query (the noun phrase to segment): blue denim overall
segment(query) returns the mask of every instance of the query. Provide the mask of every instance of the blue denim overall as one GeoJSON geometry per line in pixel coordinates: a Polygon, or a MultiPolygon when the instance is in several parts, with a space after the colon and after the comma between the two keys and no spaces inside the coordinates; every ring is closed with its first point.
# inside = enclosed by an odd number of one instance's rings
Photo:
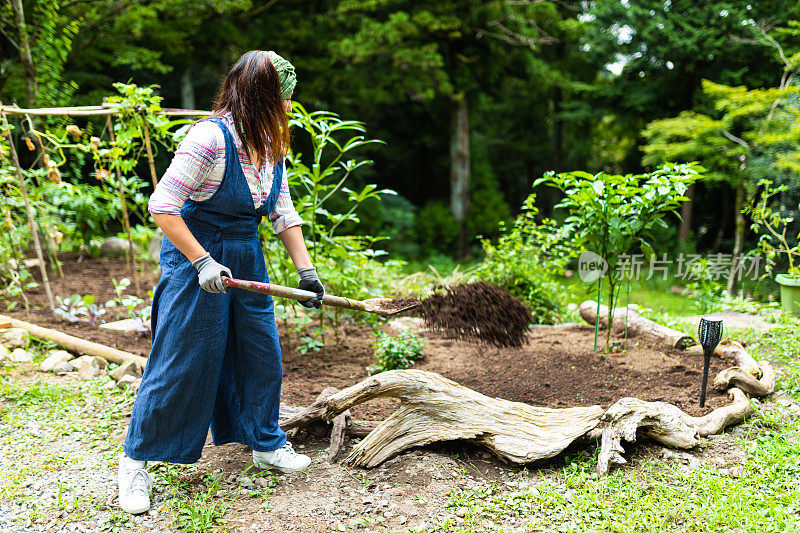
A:
{"type": "MultiPolygon", "coordinates": [[[[154,294],[152,312],[152,347],[133,409],[124,449],[128,457],[137,460],[154,460],[177,463],[193,463],[199,460],[210,425],[215,446],[237,441],[258,451],[271,451],[284,446],[287,437],[278,425],[279,404],[282,375],[281,353],[271,296],[230,288],[226,294],[205,292],[199,287],[197,271],[188,260],[165,236],[161,251],[161,277],[154,294]]],[[[269,282],[258,234],[259,221],[275,207],[283,178],[281,162],[275,166],[274,180],[268,199],[256,210],[230,131],[219,119],[209,119],[221,126],[226,144],[226,168],[220,187],[211,198],[202,202],[187,201],[181,210],[181,215],[191,232],[216,261],[230,269],[234,278],[269,282]]]]}

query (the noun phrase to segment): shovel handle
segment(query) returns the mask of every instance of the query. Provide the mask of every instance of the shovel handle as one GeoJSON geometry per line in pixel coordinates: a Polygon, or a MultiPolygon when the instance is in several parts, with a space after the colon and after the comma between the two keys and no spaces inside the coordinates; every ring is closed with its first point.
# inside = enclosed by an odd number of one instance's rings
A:
{"type": "MultiPolygon", "coordinates": [[[[268,283],[247,280],[243,280],[222,276],[222,280],[225,286],[242,289],[278,297],[291,299],[302,302],[316,297],[316,293],[299,289],[268,283]]],[[[368,311],[363,302],[333,295],[325,294],[322,301],[324,305],[341,308],[363,311],[368,311]]]]}

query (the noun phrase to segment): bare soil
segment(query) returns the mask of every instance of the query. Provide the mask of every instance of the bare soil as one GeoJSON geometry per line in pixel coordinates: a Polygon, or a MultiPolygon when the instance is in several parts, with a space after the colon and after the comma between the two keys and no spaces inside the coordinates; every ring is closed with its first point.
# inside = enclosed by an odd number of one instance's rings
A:
{"type": "MultiPolygon", "coordinates": [[[[593,352],[593,328],[585,324],[550,327],[536,327],[526,335],[528,343],[518,348],[499,348],[485,344],[455,339],[435,330],[420,332],[426,340],[425,357],[414,367],[435,372],[487,395],[541,406],[568,407],[598,404],[606,408],[623,396],[633,396],[644,400],[669,402],[694,415],[704,414],[728,402],[726,395],[711,390],[705,409],[698,408],[703,356],[692,356],[680,351],[666,351],[641,339],[628,339],[627,350],[621,354],[605,355],[593,352]]],[[[284,363],[283,402],[292,405],[308,405],[326,387],[342,388],[356,383],[368,375],[364,367],[374,363],[372,331],[351,319],[341,327],[339,344],[329,333],[324,349],[304,355],[297,350],[296,336],[288,337],[280,324],[284,363]]],[[[64,279],[53,275],[52,286],[55,295],[94,294],[99,302],[114,297],[112,280],[130,276],[124,259],[78,259],[73,255],[64,255],[64,279]]],[[[53,318],[48,311],[43,286],[27,293],[34,310],[12,310],[11,316],[145,356],[150,348],[149,334],[126,334],[94,328],[84,323],[73,324],[53,318]]],[[[394,400],[378,400],[356,409],[355,416],[381,420],[395,408],[394,400]]],[[[158,280],[158,266],[147,262],[140,273],[142,292],[151,289],[158,280]]],[[[716,357],[712,359],[710,377],[733,363],[716,357]]]]}

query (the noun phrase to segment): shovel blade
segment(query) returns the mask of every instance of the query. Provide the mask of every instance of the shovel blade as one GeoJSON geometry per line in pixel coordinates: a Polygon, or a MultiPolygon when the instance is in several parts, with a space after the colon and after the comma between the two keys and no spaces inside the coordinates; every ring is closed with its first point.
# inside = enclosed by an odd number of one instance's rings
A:
{"type": "Polygon", "coordinates": [[[421,305],[421,301],[410,299],[373,298],[362,301],[366,311],[386,317],[396,315],[416,309],[421,305]]]}

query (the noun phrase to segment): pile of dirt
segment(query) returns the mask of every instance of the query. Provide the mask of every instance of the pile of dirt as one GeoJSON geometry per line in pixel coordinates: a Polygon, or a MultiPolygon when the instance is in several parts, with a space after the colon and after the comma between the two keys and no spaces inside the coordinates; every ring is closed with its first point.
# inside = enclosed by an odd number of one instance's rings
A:
{"type": "Polygon", "coordinates": [[[526,306],[506,291],[486,282],[479,282],[453,286],[441,292],[433,294],[422,302],[421,313],[427,325],[435,329],[451,332],[459,338],[479,340],[498,347],[519,347],[523,345],[528,326],[532,321],[532,316],[526,306]]]}

